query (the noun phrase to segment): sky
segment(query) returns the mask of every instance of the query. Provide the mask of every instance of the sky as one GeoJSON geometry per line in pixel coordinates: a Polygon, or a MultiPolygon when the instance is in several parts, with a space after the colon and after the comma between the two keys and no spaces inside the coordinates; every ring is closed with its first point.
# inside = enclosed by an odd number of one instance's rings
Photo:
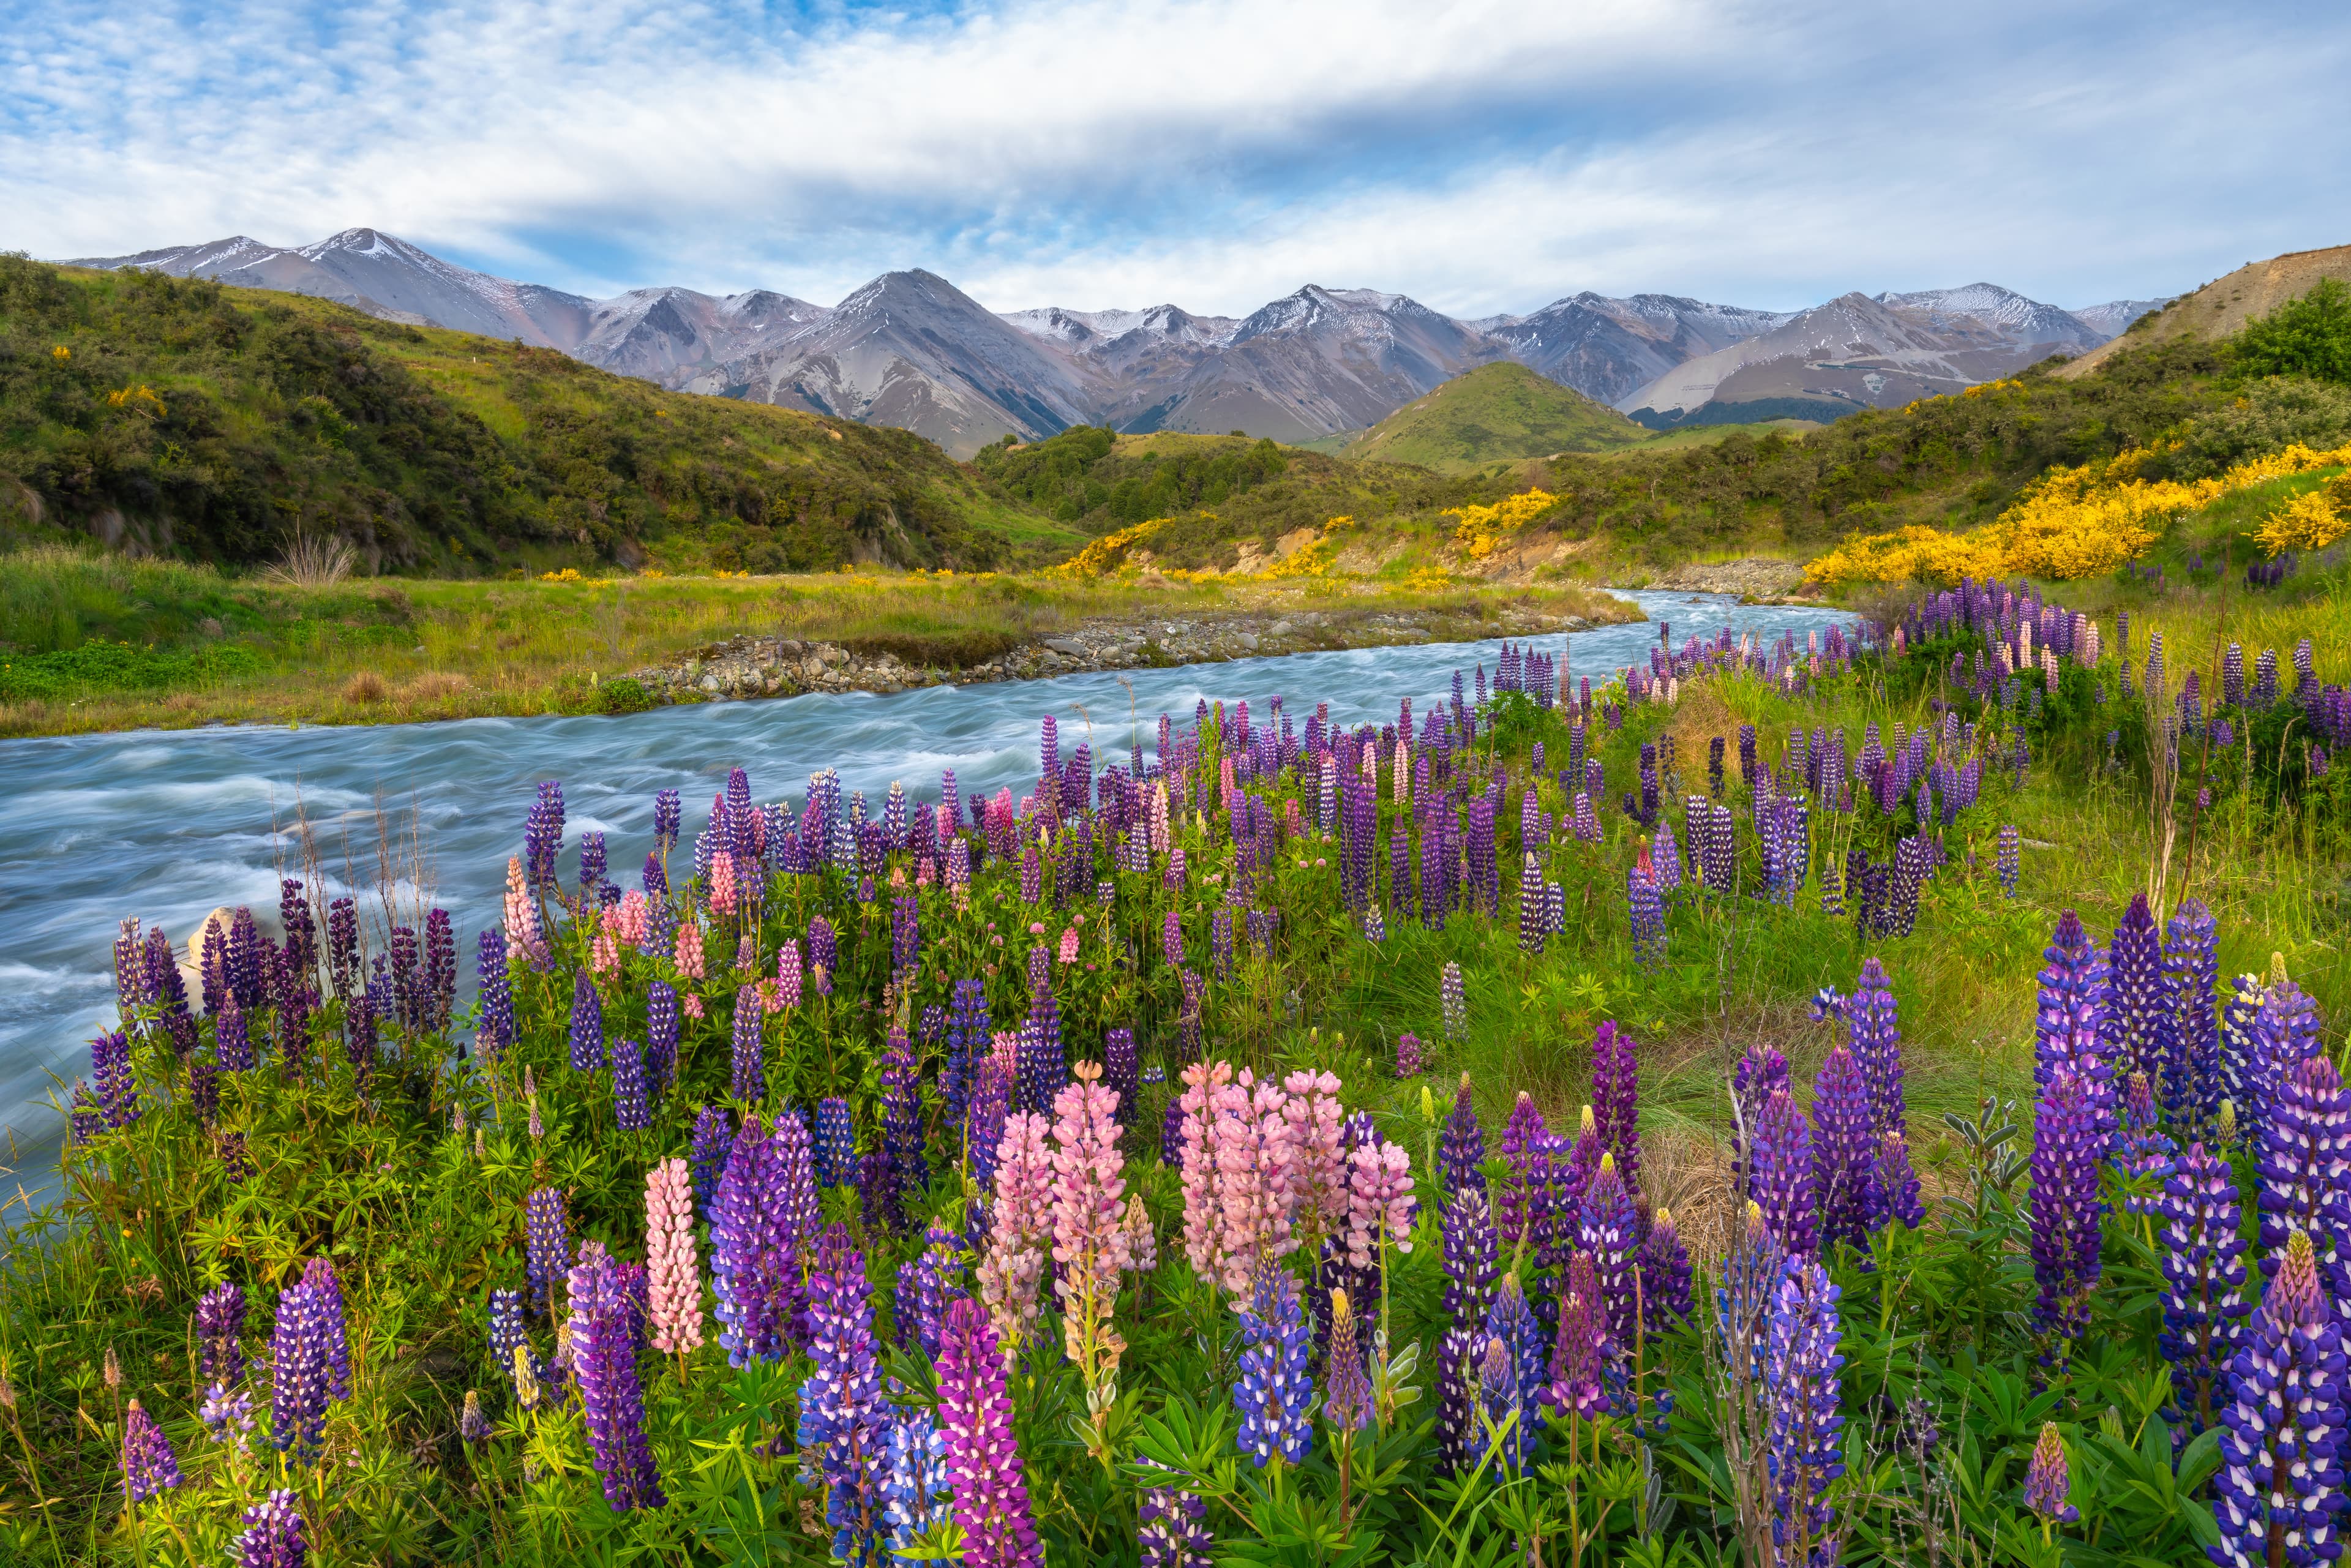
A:
{"type": "Polygon", "coordinates": [[[1673,293],[1761,308],[1797,308],[1839,294],[1995,281],[2063,306],[2173,294],[2277,252],[2351,242],[2351,6],[2335,4],[1749,4],[1737,0],[1047,0],[885,6],[615,0],[426,5],[380,0],[161,0],[137,6],[0,0],[0,247],[62,259],[246,235],[281,246],[372,225],[467,266],[596,296],[661,283],[721,293],[766,287],[829,305],[883,270],[928,267],[993,308],[1146,307],[1239,315],[1308,283],[1400,291],[1457,317],[1525,312],[1577,291],[1673,293]]]}

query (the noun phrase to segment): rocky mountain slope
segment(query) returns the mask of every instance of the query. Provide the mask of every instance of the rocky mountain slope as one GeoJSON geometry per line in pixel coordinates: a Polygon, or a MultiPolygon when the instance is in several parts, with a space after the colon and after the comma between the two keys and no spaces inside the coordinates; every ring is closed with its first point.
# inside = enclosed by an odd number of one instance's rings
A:
{"type": "Polygon", "coordinates": [[[97,268],[133,267],[326,298],[394,321],[434,325],[546,348],[669,388],[735,397],[917,432],[962,458],[1008,434],[1029,441],[1085,423],[1132,432],[1242,433],[1297,443],[1364,429],[1475,366],[1508,360],[1657,426],[1791,415],[1819,419],[1989,380],[2054,353],[2085,353],[2129,323],[2147,302],[2121,300],[2072,313],[1988,284],[1913,294],[1851,295],[1793,315],[1656,294],[1567,296],[1530,314],[1458,320],[1402,295],[1310,285],[1243,318],[1198,316],[1168,303],[1140,309],[1080,310],[1049,307],[997,314],[926,271],[885,273],[831,308],[764,289],[721,297],[679,287],[640,288],[603,301],[466,269],[382,232],[358,227],[302,248],[278,248],[245,237],[75,263],[97,268]]]}
{"type": "Polygon", "coordinates": [[[2134,329],[2087,352],[2057,372],[2072,380],[2088,375],[2116,353],[2130,348],[2184,340],[2217,340],[2238,332],[2249,321],[2304,295],[2324,279],[2351,283],[2351,245],[2290,253],[2248,265],[2167,304],[2134,329]]]}

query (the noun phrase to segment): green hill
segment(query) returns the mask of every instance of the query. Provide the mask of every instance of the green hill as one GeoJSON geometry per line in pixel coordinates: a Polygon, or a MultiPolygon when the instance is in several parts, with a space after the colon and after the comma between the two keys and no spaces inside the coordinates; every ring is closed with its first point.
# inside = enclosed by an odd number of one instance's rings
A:
{"type": "Polygon", "coordinates": [[[915,435],[763,405],[671,392],[523,345],[382,321],[321,300],[134,272],[83,272],[0,256],[0,533],[93,535],[110,545],[235,567],[273,560],[297,535],[341,537],[371,570],[465,577],[517,566],[671,563],[758,570],[824,569],[852,560],[977,569],[1061,553],[1077,541],[915,435]]]}
{"type": "Polygon", "coordinates": [[[1497,362],[1468,371],[1394,413],[1348,444],[1340,454],[1350,458],[1417,464],[1445,473],[1465,472],[1500,461],[1602,452],[1646,441],[1647,433],[1610,408],[1515,362],[1497,362]]]}

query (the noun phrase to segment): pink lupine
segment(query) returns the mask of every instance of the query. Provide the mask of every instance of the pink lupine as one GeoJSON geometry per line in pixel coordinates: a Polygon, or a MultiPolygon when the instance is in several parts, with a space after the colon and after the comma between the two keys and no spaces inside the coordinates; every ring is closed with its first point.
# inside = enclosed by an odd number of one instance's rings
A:
{"type": "Polygon", "coordinates": [[[1053,1289],[1062,1306],[1066,1354],[1079,1368],[1089,1393],[1089,1408],[1101,1416],[1125,1343],[1111,1322],[1123,1270],[1130,1263],[1119,1144],[1122,1129],[1115,1116],[1118,1094],[1102,1083],[1102,1066],[1084,1061],[1071,1069],[1076,1081],[1060,1091],[1054,1100],[1051,1210],[1052,1257],[1059,1266],[1053,1289]]]}
{"type": "Polygon", "coordinates": [[[689,992],[681,998],[681,1009],[687,1017],[698,1020],[704,1019],[705,1015],[703,1000],[699,994],[689,992]]]}
{"type": "Polygon", "coordinates": [[[691,919],[681,924],[675,940],[674,951],[674,966],[682,977],[697,980],[705,979],[703,936],[700,925],[691,919]]]}
{"type": "Polygon", "coordinates": [[[996,1030],[990,1034],[990,1055],[1002,1076],[1008,1082],[1016,1081],[1020,1034],[1019,1030],[996,1030]]]}
{"type": "Polygon", "coordinates": [[[734,858],[730,851],[721,850],[713,853],[708,880],[708,905],[714,912],[724,915],[734,913],[737,900],[734,858]]]}
{"type": "Polygon", "coordinates": [[[664,1353],[684,1355],[702,1345],[701,1283],[695,1237],[692,1184],[687,1163],[682,1156],[662,1160],[646,1175],[648,1292],[653,1346],[664,1353]]]}
{"type": "Polygon", "coordinates": [[[1016,1113],[1007,1117],[998,1146],[995,1182],[994,1227],[998,1233],[1008,1235],[1021,1247],[1043,1247],[1053,1234],[1053,1159],[1048,1142],[1050,1122],[1041,1113],[1016,1113]]]}
{"type": "Polygon", "coordinates": [[[1369,1270],[1375,1260],[1384,1235],[1402,1252],[1409,1252],[1416,1208],[1410,1155],[1403,1147],[1380,1138],[1359,1145],[1349,1155],[1347,1244],[1350,1266],[1358,1270],[1369,1270]]]}
{"type": "Polygon", "coordinates": [[[1129,1197],[1123,1223],[1126,1235],[1126,1266],[1129,1271],[1141,1275],[1150,1274],[1157,1269],[1158,1261],[1155,1229],[1141,1195],[1137,1193],[1129,1197]]]}
{"type": "Polygon", "coordinates": [[[641,946],[645,936],[649,915],[649,906],[643,890],[632,889],[624,894],[617,904],[603,914],[605,925],[617,940],[632,946],[641,946]]]}
{"type": "Polygon", "coordinates": [[[1275,1084],[1255,1082],[1253,1072],[1243,1069],[1234,1087],[1247,1097],[1245,1112],[1228,1119],[1216,1147],[1216,1200],[1224,1288],[1237,1293],[1248,1291],[1258,1264],[1286,1256],[1298,1246],[1291,1224],[1296,1207],[1290,1178],[1292,1153],[1283,1110],[1288,1096],[1275,1084]]]}
{"type": "Polygon", "coordinates": [[[1060,939],[1058,954],[1058,962],[1064,966],[1075,963],[1078,959],[1080,949],[1080,933],[1074,925],[1065,929],[1060,939]]]}
{"type": "Polygon", "coordinates": [[[1290,1074],[1282,1082],[1287,1099],[1282,1107],[1288,1153],[1287,1188],[1301,1245],[1313,1251],[1322,1238],[1337,1235],[1348,1221],[1350,1207],[1344,1134],[1344,1111],[1339,1098],[1341,1081],[1332,1073],[1302,1071],[1290,1074]]]}
{"type": "Polygon", "coordinates": [[[505,904],[505,925],[509,962],[520,960],[542,965],[549,956],[540,932],[536,904],[529,894],[520,857],[509,857],[505,904]]]}
{"type": "Polygon", "coordinates": [[[620,968],[619,946],[610,920],[600,920],[590,946],[590,972],[601,977],[617,976],[620,968]]]}
{"type": "Polygon", "coordinates": [[[801,1003],[803,989],[803,970],[798,938],[786,938],[778,953],[777,981],[781,1005],[786,1008],[799,1007],[801,1003]]]}
{"type": "Polygon", "coordinates": [[[1009,1354],[1016,1354],[1019,1346],[1025,1342],[1039,1315],[1039,1291],[1045,1258],[1040,1248],[1020,1245],[999,1222],[989,1237],[977,1270],[979,1296],[998,1337],[1009,1354]]]}

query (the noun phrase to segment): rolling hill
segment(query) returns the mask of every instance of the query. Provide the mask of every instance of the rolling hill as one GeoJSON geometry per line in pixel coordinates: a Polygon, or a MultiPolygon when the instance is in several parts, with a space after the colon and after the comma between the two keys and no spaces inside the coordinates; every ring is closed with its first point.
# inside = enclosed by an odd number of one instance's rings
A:
{"type": "Polygon", "coordinates": [[[2128,331],[2079,356],[2055,373],[2070,380],[2090,375],[2114,355],[2129,349],[2182,340],[2215,341],[2239,332],[2249,321],[2305,294],[2324,279],[2351,283],[2351,245],[2290,253],[2246,266],[2135,320],[2128,331]]]}
{"type": "Polygon", "coordinates": [[[1604,451],[1641,442],[1648,434],[1618,413],[1524,366],[1504,361],[1467,371],[1391,413],[1343,448],[1341,455],[1350,458],[1417,464],[1445,474],[1465,472],[1497,461],[1604,451]]]}

